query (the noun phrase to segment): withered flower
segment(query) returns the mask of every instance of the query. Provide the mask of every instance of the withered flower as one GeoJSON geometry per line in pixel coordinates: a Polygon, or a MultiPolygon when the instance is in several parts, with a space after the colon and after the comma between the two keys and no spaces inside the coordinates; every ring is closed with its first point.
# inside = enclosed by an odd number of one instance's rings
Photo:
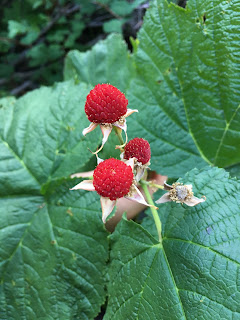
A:
{"type": "Polygon", "coordinates": [[[168,190],[170,192],[165,193],[161,198],[156,201],[157,204],[173,201],[174,202],[183,204],[184,203],[189,206],[194,206],[202,202],[206,201],[206,197],[204,195],[202,198],[198,198],[194,196],[192,189],[192,185],[184,185],[181,183],[177,182],[170,185],[165,182],[164,185],[164,190],[168,190]]]}

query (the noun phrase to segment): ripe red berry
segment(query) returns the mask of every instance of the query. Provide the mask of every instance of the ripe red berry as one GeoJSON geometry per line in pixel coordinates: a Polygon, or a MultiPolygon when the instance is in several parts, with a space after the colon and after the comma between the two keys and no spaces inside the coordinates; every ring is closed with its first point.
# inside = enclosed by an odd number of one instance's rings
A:
{"type": "Polygon", "coordinates": [[[123,93],[115,87],[109,84],[98,84],[90,92],[87,97],[85,107],[85,111],[88,118],[90,122],[97,123],[113,123],[119,120],[122,116],[126,114],[127,110],[128,101],[123,93]]]}
{"type": "Polygon", "coordinates": [[[98,194],[104,197],[110,198],[110,200],[115,200],[124,196],[128,194],[133,181],[133,175],[132,168],[121,161],[113,158],[111,158],[102,162],[98,165],[94,171],[93,176],[93,184],[98,194]]]}
{"type": "Polygon", "coordinates": [[[139,163],[145,164],[150,161],[151,155],[151,151],[150,146],[148,141],[141,138],[134,138],[127,143],[125,147],[124,157],[125,159],[129,159],[135,157],[139,163]]]}

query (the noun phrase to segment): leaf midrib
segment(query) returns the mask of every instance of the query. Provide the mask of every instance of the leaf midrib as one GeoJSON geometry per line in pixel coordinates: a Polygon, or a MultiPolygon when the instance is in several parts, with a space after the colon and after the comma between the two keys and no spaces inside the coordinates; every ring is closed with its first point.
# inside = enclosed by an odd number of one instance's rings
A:
{"type": "Polygon", "coordinates": [[[172,272],[171,268],[168,261],[167,256],[164,249],[164,246],[162,246],[163,254],[169,271],[170,275],[171,276],[173,285],[176,291],[176,294],[178,298],[179,302],[182,312],[183,315],[185,320],[187,320],[185,312],[183,306],[179,293],[179,290],[176,284],[175,279],[172,272]]]}
{"type": "MultiPolygon", "coordinates": [[[[175,289],[177,298],[178,298],[180,307],[182,311],[182,314],[185,320],[187,320],[185,313],[180,296],[178,292],[179,290],[177,286],[173,275],[170,266],[165,252],[163,246],[159,244],[154,243],[148,248],[147,248],[140,253],[140,255],[147,250],[149,250],[152,248],[157,246],[157,249],[152,261],[151,265],[149,269],[148,274],[142,286],[142,290],[141,291],[136,293],[123,302],[118,308],[119,309],[114,310],[114,317],[119,310],[121,310],[122,306],[128,301],[134,297],[134,296],[139,295],[138,308],[138,313],[136,319],[137,320],[139,320],[139,314],[141,303],[142,298],[143,300],[143,294],[152,269],[155,260],[161,249],[163,251],[163,255],[169,271],[172,281],[172,283],[175,289]]],[[[119,271],[117,275],[118,276],[122,270],[124,266],[130,262],[134,259],[136,259],[139,255],[138,253],[138,255],[126,262],[122,268],[119,271]]]]}

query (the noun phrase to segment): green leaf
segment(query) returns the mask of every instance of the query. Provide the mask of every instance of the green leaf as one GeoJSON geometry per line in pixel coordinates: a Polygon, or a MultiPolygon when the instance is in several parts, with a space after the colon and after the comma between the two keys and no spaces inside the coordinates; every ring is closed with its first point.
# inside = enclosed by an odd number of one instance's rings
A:
{"type": "Polygon", "coordinates": [[[32,67],[49,62],[49,61],[53,61],[61,57],[64,53],[64,52],[61,46],[57,44],[53,44],[48,46],[42,43],[34,46],[28,51],[27,55],[30,59],[30,64],[32,67]]]}
{"type": "Polygon", "coordinates": [[[68,190],[80,181],[67,178],[71,173],[93,169],[87,167],[93,156],[86,148],[96,149],[101,139],[100,130],[93,131],[86,139],[82,135],[83,128],[89,124],[84,112],[84,101],[90,88],[83,84],[77,85],[70,81],[57,84],[52,88],[43,87],[28,94],[17,100],[11,97],[0,100],[0,206],[1,210],[0,221],[0,243],[3,244],[0,249],[0,319],[7,319],[87,319],[94,319],[105,300],[105,276],[108,257],[108,235],[102,223],[99,197],[95,192],[72,191],[68,190]]]}
{"type": "Polygon", "coordinates": [[[113,32],[120,33],[122,32],[122,26],[125,21],[124,20],[112,19],[113,20],[106,21],[103,26],[103,28],[105,33],[109,33],[113,32]]]}
{"type": "Polygon", "coordinates": [[[112,11],[121,16],[125,16],[131,14],[134,9],[135,9],[144,2],[147,2],[144,0],[135,0],[130,2],[128,1],[116,0],[112,0],[110,4],[110,7],[112,11]]]}
{"type": "MultiPolygon", "coordinates": [[[[15,180],[17,173],[13,171],[8,172],[6,165],[11,164],[28,175],[37,187],[42,184],[52,179],[66,177],[75,172],[83,170],[92,155],[86,148],[95,151],[101,140],[100,129],[96,130],[84,138],[81,131],[90,124],[85,114],[84,107],[86,96],[91,89],[85,85],[74,85],[72,80],[67,82],[58,84],[53,88],[46,87],[30,92],[18,100],[14,107],[6,110],[0,109],[0,119],[7,114],[12,115],[6,126],[0,130],[0,147],[2,148],[1,157],[7,157],[7,164],[2,163],[2,168],[1,172],[7,171],[9,180],[14,188],[18,186],[15,180]]],[[[17,179],[27,186],[31,185],[21,178],[17,179]]],[[[10,192],[9,188],[6,192],[10,192]]]]}
{"type": "MultiPolygon", "coordinates": [[[[238,44],[240,36],[239,29],[239,2],[228,1],[224,2],[217,0],[212,1],[206,0],[202,1],[188,0],[186,10],[164,0],[155,0],[146,15],[144,24],[139,34],[140,45],[136,57],[137,66],[144,79],[143,86],[147,86],[152,96],[152,104],[159,105],[158,131],[163,131],[159,138],[169,137],[168,142],[175,141],[176,147],[181,149],[180,162],[182,158],[182,148],[190,153],[198,153],[187,132],[183,141],[184,130],[189,131],[201,155],[207,162],[221,166],[228,166],[240,162],[240,155],[239,151],[240,137],[239,131],[240,111],[239,105],[240,97],[239,82],[236,76],[239,72],[239,65],[238,44]],[[161,120],[165,120],[166,126],[161,120]],[[187,122],[185,118],[186,112],[187,122]]],[[[134,101],[146,101],[140,93],[140,89],[133,87],[134,101]]],[[[157,110],[150,105],[150,111],[155,117],[157,110]]],[[[195,160],[190,162],[192,168],[194,161],[199,162],[195,156],[195,160]]],[[[153,127],[155,132],[157,128],[156,123],[153,127]]],[[[141,107],[146,109],[146,105],[141,107]]]]}
{"type": "Polygon", "coordinates": [[[99,83],[110,83],[115,86],[121,91],[125,91],[129,85],[131,79],[134,75],[134,68],[132,60],[127,49],[126,43],[122,39],[120,35],[113,34],[103,41],[99,41],[91,50],[84,53],[74,50],[75,51],[70,51],[65,61],[64,76],[66,80],[74,78],[90,84],[94,86],[99,83]]]}
{"type": "Polygon", "coordinates": [[[26,33],[28,30],[28,28],[25,22],[21,22],[21,23],[17,21],[11,20],[9,21],[8,22],[8,32],[9,38],[13,38],[17,35],[26,33]]]}
{"type": "Polygon", "coordinates": [[[153,1],[150,8],[146,13],[143,26],[140,31],[138,36],[139,44],[136,54],[134,56],[138,73],[131,83],[127,95],[129,99],[129,107],[136,108],[140,111],[135,117],[129,117],[129,137],[139,136],[145,138],[150,142],[152,151],[151,168],[171,177],[181,176],[191,168],[196,167],[200,168],[207,165],[201,157],[190,134],[183,104],[181,87],[178,78],[177,68],[174,60],[172,56],[172,51],[178,53],[178,43],[175,36],[171,38],[172,45],[170,48],[165,35],[172,36],[170,26],[175,23],[168,12],[172,8],[176,10],[184,10],[181,8],[176,8],[164,1],[153,1]],[[163,6],[166,11],[166,15],[159,17],[163,6]],[[150,118],[152,121],[145,121],[150,118]]]}
{"type": "Polygon", "coordinates": [[[70,184],[62,185],[62,190],[58,190],[48,199],[26,195],[8,197],[0,199],[1,207],[7,214],[2,214],[0,219],[1,223],[0,241],[5,244],[0,251],[1,260],[0,271],[1,276],[0,297],[0,311],[1,319],[16,319],[20,318],[25,319],[74,319],[93,319],[98,313],[105,299],[104,282],[104,276],[108,254],[107,235],[101,220],[99,197],[94,193],[74,192],[69,191],[70,184]]]}
{"type": "MultiPolygon", "coordinates": [[[[232,165],[240,161],[240,155],[239,151],[240,137],[239,125],[240,117],[240,86],[237,75],[239,72],[239,58],[238,43],[240,39],[239,27],[240,23],[238,15],[239,13],[239,1],[233,2],[224,2],[217,0],[213,2],[207,1],[188,1],[188,10],[191,11],[191,15],[178,16],[185,19],[185,27],[188,28],[189,33],[186,38],[186,44],[189,40],[194,49],[185,64],[181,66],[179,60],[179,78],[181,82],[185,79],[185,83],[183,87],[183,94],[190,128],[199,149],[210,162],[221,167],[232,165]],[[208,138],[213,136],[213,140],[208,138]]],[[[179,55],[185,54],[181,59],[186,59],[187,51],[184,46],[179,50],[179,55]]],[[[180,29],[178,34],[183,33],[180,29]]],[[[178,17],[173,13],[176,18],[178,17]]]]}
{"type": "MultiPolygon", "coordinates": [[[[172,177],[180,176],[184,174],[191,168],[196,167],[200,168],[206,165],[199,153],[189,133],[184,112],[179,98],[171,93],[171,89],[167,83],[162,82],[163,85],[155,84],[151,81],[146,80],[139,78],[135,78],[131,83],[127,95],[130,109],[138,109],[139,113],[135,114],[127,119],[128,125],[128,134],[129,138],[140,137],[148,140],[151,147],[151,169],[155,170],[159,173],[172,177]]],[[[145,75],[153,73],[151,67],[145,75]]],[[[141,37],[139,46],[141,48],[141,37]]],[[[152,61],[150,63],[152,68],[152,61]]]]}
{"type": "Polygon", "coordinates": [[[226,168],[227,171],[231,173],[229,174],[233,177],[238,177],[236,178],[240,179],[240,164],[239,164],[226,168]]]}
{"type": "Polygon", "coordinates": [[[240,183],[235,179],[231,179],[223,169],[209,168],[200,172],[196,169],[187,174],[183,181],[192,184],[196,196],[206,195],[206,202],[195,207],[189,207],[174,203],[167,203],[159,206],[160,216],[163,223],[163,243],[161,244],[145,230],[142,226],[124,219],[111,237],[112,245],[109,290],[109,302],[105,320],[138,319],[169,319],[173,320],[188,319],[240,319],[240,307],[239,303],[240,295],[239,278],[240,266],[239,251],[240,243],[239,239],[240,217],[239,213],[240,197],[240,183]]]}

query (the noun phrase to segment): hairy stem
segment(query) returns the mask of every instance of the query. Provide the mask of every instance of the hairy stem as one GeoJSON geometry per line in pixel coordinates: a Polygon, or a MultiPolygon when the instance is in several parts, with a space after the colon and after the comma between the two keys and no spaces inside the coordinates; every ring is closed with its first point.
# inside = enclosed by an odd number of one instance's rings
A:
{"type": "Polygon", "coordinates": [[[162,225],[157,211],[154,206],[154,203],[148,189],[148,187],[146,183],[142,181],[140,181],[140,183],[145,194],[148,204],[152,205],[152,207],[150,207],[154,220],[157,230],[160,244],[162,241],[162,225]]]}

